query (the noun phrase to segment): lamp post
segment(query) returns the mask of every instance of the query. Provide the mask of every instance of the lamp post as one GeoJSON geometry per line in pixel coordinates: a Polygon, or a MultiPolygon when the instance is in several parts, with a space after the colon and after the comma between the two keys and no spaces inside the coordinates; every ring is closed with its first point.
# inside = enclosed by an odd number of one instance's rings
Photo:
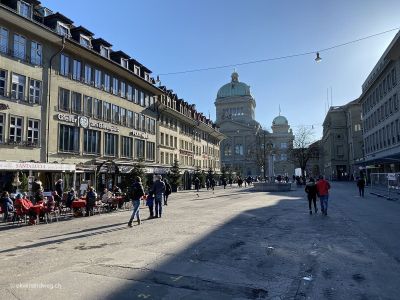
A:
{"type": "Polygon", "coordinates": [[[274,165],[272,153],[273,148],[273,144],[269,141],[266,146],[267,150],[268,148],[268,152],[269,170],[269,177],[271,180],[274,174],[274,165]]]}

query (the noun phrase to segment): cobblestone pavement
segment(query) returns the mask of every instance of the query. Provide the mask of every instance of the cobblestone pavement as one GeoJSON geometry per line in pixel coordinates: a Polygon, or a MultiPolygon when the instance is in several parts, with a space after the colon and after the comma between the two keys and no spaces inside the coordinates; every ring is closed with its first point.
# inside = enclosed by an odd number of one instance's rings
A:
{"type": "MultiPolygon", "coordinates": [[[[366,198],[359,198],[354,184],[333,183],[328,216],[310,215],[302,189],[286,193],[254,193],[250,189],[228,188],[214,191],[188,192],[173,194],[161,219],[144,220],[141,226],[126,227],[129,211],[123,211],[85,218],[77,218],[38,226],[0,227],[0,299],[252,299],[399,299],[400,275],[399,235],[400,229],[400,203],[388,201],[367,194],[366,198]]],[[[148,217],[148,209],[142,209],[142,217],[148,217]]]]}

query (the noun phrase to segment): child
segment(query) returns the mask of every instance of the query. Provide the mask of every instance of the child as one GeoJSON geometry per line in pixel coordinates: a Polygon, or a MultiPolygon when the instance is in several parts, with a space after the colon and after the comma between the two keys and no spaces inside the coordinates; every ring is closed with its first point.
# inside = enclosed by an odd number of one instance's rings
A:
{"type": "Polygon", "coordinates": [[[153,210],[154,204],[154,195],[150,193],[151,194],[147,195],[146,204],[149,208],[150,215],[148,219],[150,219],[154,218],[154,208],[153,210]]]}

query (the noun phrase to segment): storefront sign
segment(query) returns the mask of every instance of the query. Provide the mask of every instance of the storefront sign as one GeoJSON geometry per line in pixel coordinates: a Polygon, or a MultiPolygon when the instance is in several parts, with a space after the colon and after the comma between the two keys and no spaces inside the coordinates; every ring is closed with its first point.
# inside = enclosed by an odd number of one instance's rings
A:
{"type": "Polygon", "coordinates": [[[148,139],[148,134],[146,133],[134,130],[133,129],[130,133],[131,136],[138,137],[145,139],[148,139]]]}
{"type": "Polygon", "coordinates": [[[47,171],[75,171],[75,165],[69,164],[61,164],[41,163],[19,162],[12,162],[0,161],[0,170],[27,170],[42,171],[40,170],[47,171]]]}
{"type": "Polygon", "coordinates": [[[90,119],[84,116],[67,115],[65,114],[59,113],[56,118],[60,121],[68,122],[80,127],[85,128],[94,128],[106,130],[114,132],[119,132],[119,128],[117,126],[110,124],[97,121],[93,120],[88,120],[90,119]]]}
{"type": "Polygon", "coordinates": [[[9,107],[7,104],[1,103],[0,104],[0,111],[6,110],[10,108],[9,107]]]}

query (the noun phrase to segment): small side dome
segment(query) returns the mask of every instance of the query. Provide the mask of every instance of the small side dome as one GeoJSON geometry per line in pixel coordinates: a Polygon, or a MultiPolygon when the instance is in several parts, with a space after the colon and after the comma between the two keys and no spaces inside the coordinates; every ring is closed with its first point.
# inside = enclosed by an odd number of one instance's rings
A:
{"type": "Polygon", "coordinates": [[[288,125],[288,119],[287,121],[286,117],[282,116],[279,116],[275,117],[272,123],[273,126],[286,125],[288,125]]]}

